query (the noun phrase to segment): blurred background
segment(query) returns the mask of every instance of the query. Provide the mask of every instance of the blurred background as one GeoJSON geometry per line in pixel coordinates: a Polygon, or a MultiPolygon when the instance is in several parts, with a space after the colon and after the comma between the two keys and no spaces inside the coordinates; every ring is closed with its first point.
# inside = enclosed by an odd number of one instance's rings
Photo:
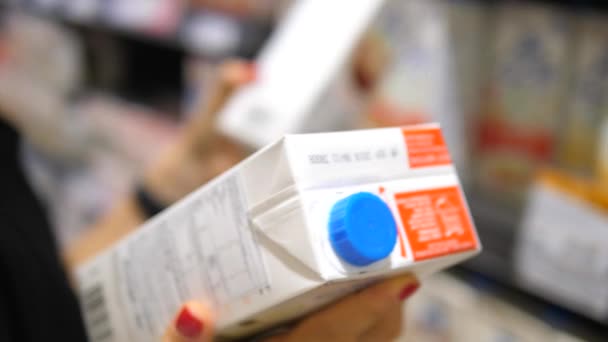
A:
{"type": "MultiPolygon", "coordinates": [[[[409,306],[404,341],[606,341],[608,337],[608,8],[603,1],[547,1],[387,0],[347,62],[347,77],[337,78],[315,108],[331,119],[344,109],[355,127],[388,126],[437,121],[442,124],[454,161],[458,168],[484,248],[483,254],[463,265],[430,279],[409,306]]],[[[273,34],[290,20],[289,12],[299,0],[4,0],[0,5],[0,108],[11,108],[26,131],[22,157],[31,183],[48,208],[60,243],[65,246],[110,209],[117,199],[130,192],[148,165],[208,103],[218,77],[219,64],[231,58],[255,60],[273,34]]],[[[327,119],[316,126],[317,132],[342,129],[340,120],[327,119]]],[[[315,73],[315,65],[303,57],[294,65],[315,73]]]]}

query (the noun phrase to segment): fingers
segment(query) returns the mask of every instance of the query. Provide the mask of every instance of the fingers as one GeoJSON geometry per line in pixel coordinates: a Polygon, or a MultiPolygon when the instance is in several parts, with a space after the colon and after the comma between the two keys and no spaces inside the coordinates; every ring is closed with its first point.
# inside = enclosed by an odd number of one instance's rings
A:
{"type": "Polygon", "coordinates": [[[254,64],[240,60],[233,60],[223,63],[220,67],[218,79],[214,89],[212,91],[210,99],[206,106],[196,113],[194,121],[189,124],[186,129],[186,134],[195,144],[197,149],[202,152],[207,148],[209,137],[213,135],[215,116],[239,87],[252,82],[256,79],[256,70],[254,64]]]}
{"type": "Polygon", "coordinates": [[[357,339],[375,326],[392,310],[396,310],[394,306],[400,306],[401,302],[413,294],[419,286],[418,280],[411,276],[400,276],[382,282],[354,295],[349,296],[301,323],[293,332],[292,337],[297,337],[297,340],[318,340],[331,338],[337,341],[357,339]]]}
{"type": "Polygon", "coordinates": [[[373,327],[363,334],[360,340],[362,342],[394,341],[402,332],[403,314],[403,306],[399,303],[395,303],[386,313],[373,327]]]}
{"type": "Polygon", "coordinates": [[[215,92],[209,109],[211,112],[215,112],[221,109],[221,108],[226,101],[234,92],[240,86],[253,82],[256,78],[256,69],[254,64],[240,60],[232,60],[221,65],[220,70],[219,82],[218,87],[215,92]]]}
{"type": "Polygon", "coordinates": [[[210,310],[202,304],[197,302],[187,302],[180,310],[167,330],[162,342],[201,342],[212,341],[213,337],[213,316],[210,310]]]}
{"type": "Polygon", "coordinates": [[[255,76],[255,69],[252,64],[242,61],[232,61],[221,64],[218,81],[206,109],[202,109],[186,125],[175,143],[168,147],[146,173],[145,180],[146,188],[160,200],[165,203],[173,203],[210,179],[216,176],[245,157],[248,151],[215,131],[215,114],[238,87],[253,80],[255,76]]]}

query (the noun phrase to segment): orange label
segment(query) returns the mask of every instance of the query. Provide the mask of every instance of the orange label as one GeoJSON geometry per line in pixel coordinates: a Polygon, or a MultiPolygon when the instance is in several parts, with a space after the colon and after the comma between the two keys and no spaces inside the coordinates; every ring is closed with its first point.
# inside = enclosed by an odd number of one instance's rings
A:
{"type": "Polygon", "coordinates": [[[451,164],[449,152],[442,134],[440,128],[406,129],[402,131],[404,136],[411,168],[417,168],[435,166],[447,165],[451,164]]]}
{"type": "Polygon", "coordinates": [[[404,229],[412,249],[414,260],[422,260],[477,248],[477,240],[474,234],[472,223],[462,195],[458,187],[445,188],[396,194],[395,198],[404,229]]]}

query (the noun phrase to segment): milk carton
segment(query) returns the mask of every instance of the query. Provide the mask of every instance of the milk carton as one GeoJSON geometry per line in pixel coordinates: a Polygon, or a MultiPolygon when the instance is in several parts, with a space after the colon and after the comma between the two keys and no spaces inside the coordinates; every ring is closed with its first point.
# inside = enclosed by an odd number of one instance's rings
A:
{"type": "Polygon", "coordinates": [[[574,59],[573,76],[571,90],[567,107],[567,115],[562,125],[563,129],[557,157],[560,164],[570,170],[588,176],[593,173],[597,152],[599,128],[603,114],[607,112],[608,104],[606,96],[608,89],[608,28],[607,17],[598,15],[588,15],[580,18],[576,44],[576,55],[574,59]]]}
{"type": "Polygon", "coordinates": [[[289,135],[259,151],[146,223],[131,235],[78,269],[78,287],[88,331],[92,341],[151,341],[158,338],[180,305],[186,300],[200,299],[211,303],[217,313],[217,330],[222,337],[243,337],[301,316],[382,278],[401,273],[411,272],[421,278],[477,254],[481,248],[456,174],[439,128],[436,124],[401,128],[391,128],[331,133],[289,135]]]}
{"type": "Polygon", "coordinates": [[[482,115],[479,123],[480,131],[477,143],[478,183],[481,189],[490,194],[517,203],[522,199],[537,166],[551,159],[555,151],[557,130],[567,83],[568,55],[571,30],[571,22],[565,14],[552,7],[515,2],[501,5],[496,14],[496,26],[491,48],[492,64],[482,103],[482,115]]]}
{"type": "Polygon", "coordinates": [[[282,20],[278,28],[256,59],[257,77],[255,82],[240,89],[219,114],[219,129],[226,135],[255,149],[260,148],[288,133],[302,133],[355,128],[360,124],[366,96],[365,92],[358,88],[353,79],[354,63],[352,57],[360,40],[383,5],[383,0],[356,0],[346,3],[332,1],[328,2],[311,0],[296,1],[282,20]]]}

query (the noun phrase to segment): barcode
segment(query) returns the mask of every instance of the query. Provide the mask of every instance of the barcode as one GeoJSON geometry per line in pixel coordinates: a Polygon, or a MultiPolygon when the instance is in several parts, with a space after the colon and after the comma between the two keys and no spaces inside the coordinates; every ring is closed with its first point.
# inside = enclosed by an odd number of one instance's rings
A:
{"type": "Polygon", "coordinates": [[[112,340],[112,329],[104,295],[103,288],[100,284],[87,289],[82,292],[82,304],[85,322],[90,340],[93,342],[106,342],[112,340]]]}

